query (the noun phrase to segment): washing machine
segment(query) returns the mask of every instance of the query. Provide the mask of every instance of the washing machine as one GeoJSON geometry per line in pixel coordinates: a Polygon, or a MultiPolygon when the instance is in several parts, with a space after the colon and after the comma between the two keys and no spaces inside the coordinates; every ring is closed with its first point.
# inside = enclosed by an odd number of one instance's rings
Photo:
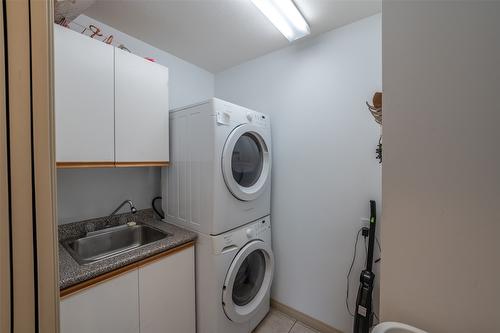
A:
{"type": "Polygon", "coordinates": [[[219,99],[213,98],[205,102],[172,111],[170,115],[170,166],[162,169],[162,203],[166,221],[209,235],[218,235],[270,214],[271,162],[271,129],[269,116],[219,99]]]}
{"type": "Polygon", "coordinates": [[[268,313],[270,304],[270,290],[274,269],[274,259],[271,247],[271,232],[270,217],[267,216],[244,226],[216,236],[212,236],[199,233],[196,245],[196,279],[197,333],[250,333],[268,313]]]}

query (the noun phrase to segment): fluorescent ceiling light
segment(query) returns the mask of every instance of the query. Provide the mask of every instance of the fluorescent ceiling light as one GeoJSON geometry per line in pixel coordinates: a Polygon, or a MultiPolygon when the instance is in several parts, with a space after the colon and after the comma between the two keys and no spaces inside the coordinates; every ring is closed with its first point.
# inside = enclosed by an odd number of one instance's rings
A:
{"type": "Polygon", "coordinates": [[[295,5],[291,0],[252,0],[252,2],[271,22],[290,42],[310,34],[310,29],[308,24],[295,5]]]}

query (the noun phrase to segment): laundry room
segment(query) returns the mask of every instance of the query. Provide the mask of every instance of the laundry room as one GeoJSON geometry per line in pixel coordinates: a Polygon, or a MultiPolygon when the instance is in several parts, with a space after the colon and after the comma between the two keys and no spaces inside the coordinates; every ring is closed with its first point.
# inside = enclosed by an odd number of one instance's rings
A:
{"type": "MultiPolygon", "coordinates": [[[[374,153],[382,132],[367,108],[374,93],[381,91],[381,3],[288,2],[301,9],[296,13],[308,17],[307,28],[298,28],[291,37],[282,34],[261,10],[274,1],[246,1],[130,2],[96,1],[74,18],[61,15],[55,26],[56,126],[65,127],[56,132],[58,160],[58,218],[61,225],[107,217],[122,201],[130,200],[140,213],[153,207],[169,222],[196,233],[196,299],[198,332],[250,332],[263,320],[260,331],[266,332],[275,320],[286,333],[295,325],[295,330],[349,331],[353,320],[349,313],[355,306],[356,291],[364,257],[361,239],[358,244],[359,251],[350,275],[350,310],[346,308],[346,280],[358,229],[368,225],[369,199],[381,203],[381,166],[374,153]],[[88,145],[86,122],[96,131],[111,134],[104,128],[97,130],[94,118],[78,119],[62,113],[76,104],[88,118],[88,108],[99,112],[106,100],[113,101],[113,92],[103,96],[105,89],[87,67],[105,60],[90,50],[74,55],[81,47],[76,39],[115,46],[114,79],[115,163],[134,162],[127,168],[85,168],[87,162],[105,162],[105,157],[80,155],[93,150],[74,146],[74,137],[81,135],[80,144],[88,145]],[[160,122],[153,113],[145,118],[141,113],[143,105],[153,106],[155,97],[152,84],[162,78],[151,78],[147,68],[121,76],[127,80],[120,89],[118,55],[128,52],[168,68],[168,93],[162,95],[170,110],[169,137],[162,143],[152,138],[160,122]],[[216,309],[227,277],[235,285],[223,308],[216,309]],[[148,91],[146,100],[118,100],[121,89],[130,98],[140,90],[148,91]],[[244,247],[254,239],[270,238],[262,249],[244,247]],[[120,103],[130,118],[123,118],[121,134],[119,114],[120,103]],[[168,166],[150,166],[145,162],[168,161],[168,166]],[[235,278],[228,273],[231,260],[236,269],[235,278]],[[226,243],[228,238],[243,239],[244,243],[226,243]],[[238,314],[242,306],[250,307],[249,314],[238,314]],[[123,157],[119,156],[120,136],[124,143],[123,157]],[[88,95],[95,97],[86,105],[76,98],[87,100],[88,95]],[[154,155],[162,149],[169,153],[164,157],[154,155]],[[243,264],[233,258],[240,256],[243,264]]],[[[78,325],[78,306],[66,306],[77,294],[72,293],[61,300],[62,331],[78,325]]],[[[68,275],[63,291],[85,281],[68,275]]],[[[131,213],[129,203],[116,213],[131,213]]],[[[101,68],[94,75],[102,76],[107,69],[101,68]]],[[[114,307],[103,300],[101,307],[114,307]]],[[[166,315],[162,321],[173,322],[166,315]]],[[[104,149],[102,139],[95,138],[104,149]]],[[[66,3],[59,2],[56,10],[66,3]]]]}
{"type": "Polygon", "coordinates": [[[492,138],[499,115],[494,114],[492,86],[498,76],[487,74],[500,50],[486,41],[497,37],[489,27],[500,27],[492,14],[500,7],[492,3],[355,0],[5,0],[0,12],[3,21],[4,107],[0,125],[0,181],[6,200],[0,199],[0,212],[8,223],[0,225],[0,331],[58,333],[359,333],[496,332],[500,327],[489,319],[496,313],[483,286],[487,276],[495,276],[499,269],[487,266],[497,251],[493,221],[498,217],[492,198],[499,198],[492,177],[500,165],[492,138]],[[453,286],[463,286],[462,292],[481,312],[460,303],[453,286]],[[455,252],[474,269],[461,276],[455,252]],[[470,249],[461,249],[457,244],[467,232],[470,249]],[[462,27],[456,18],[485,23],[462,27]],[[452,320],[442,312],[449,306],[460,319],[452,320]],[[480,106],[481,117],[468,117],[468,111],[480,106]],[[472,45],[481,55],[482,62],[473,62],[472,45]],[[458,102],[450,97],[458,94],[468,98],[458,102]]]}

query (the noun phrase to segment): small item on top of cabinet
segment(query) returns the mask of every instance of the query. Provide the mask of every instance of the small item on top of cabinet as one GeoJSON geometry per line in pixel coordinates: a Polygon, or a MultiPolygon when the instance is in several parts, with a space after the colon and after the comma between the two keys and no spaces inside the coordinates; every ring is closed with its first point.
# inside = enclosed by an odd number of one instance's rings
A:
{"type": "Polygon", "coordinates": [[[121,44],[117,46],[117,48],[128,52],[131,53],[131,51],[123,44],[121,44]]]}
{"type": "Polygon", "coordinates": [[[54,19],[56,23],[61,22],[61,20],[66,20],[68,23],[74,20],[94,3],[97,1],[95,0],[59,0],[54,2],[54,19]]]}

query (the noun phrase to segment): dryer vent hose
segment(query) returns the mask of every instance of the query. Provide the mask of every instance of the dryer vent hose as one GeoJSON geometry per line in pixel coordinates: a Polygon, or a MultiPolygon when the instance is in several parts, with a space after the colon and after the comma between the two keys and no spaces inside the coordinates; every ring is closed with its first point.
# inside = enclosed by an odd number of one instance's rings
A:
{"type": "Polygon", "coordinates": [[[156,200],[160,200],[163,198],[160,196],[154,197],[151,204],[153,209],[156,213],[157,214],[163,219],[165,216],[163,210],[161,208],[158,210],[155,205],[156,200]]]}

